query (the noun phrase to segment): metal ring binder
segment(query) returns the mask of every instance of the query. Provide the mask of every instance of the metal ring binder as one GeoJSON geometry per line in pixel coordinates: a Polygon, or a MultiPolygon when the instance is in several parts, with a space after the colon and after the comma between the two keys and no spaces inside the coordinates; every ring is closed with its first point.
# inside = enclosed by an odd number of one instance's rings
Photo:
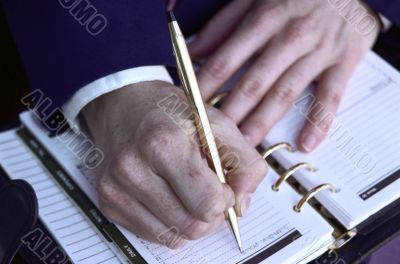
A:
{"type": "Polygon", "coordinates": [[[356,236],[358,232],[356,228],[350,230],[343,234],[337,237],[335,237],[335,242],[330,247],[329,254],[330,254],[334,251],[341,248],[356,236]]]}
{"type": "Polygon", "coordinates": [[[335,193],[339,190],[331,184],[323,184],[316,187],[311,190],[305,195],[303,197],[294,207],[294,211],[299,212],[301,212],[301,209],[304,205],[307,202],[312,198],[318,193],[324,190],[328,189],[332,192],[335,193]]]}
{"type": "Polygon", "coordinates": [[[285,181],[297,171],[304,168],[311,172],[316,172],[317,170],[318,169],[309,163],[305,162],[304,163],[300,163],[291,167],[286,172],[282,174],[278,180],[273,184],[272,189],[275,191],[279,191],[280,185],[285,181]]]}
{"type": "Polygon", "coordinates": [[[210,104],[208,105],[214,106],[220,102],[221,100],[222,99],[228,95],[228,92],[222,92],[224,93],[220,93],[214,96],[210,99],[208,103],[210,104]]]}
{"type": "Polygon", "coordinates": [[[265,159],[274,152],[280,149],[285,148],[290,152],[294,152],[295,151],[293,147],[288,143],[287,142],[283,142],[281,143],[275,144],[263,151],[261,155],[262,155],[263,159],[265,159]]]}

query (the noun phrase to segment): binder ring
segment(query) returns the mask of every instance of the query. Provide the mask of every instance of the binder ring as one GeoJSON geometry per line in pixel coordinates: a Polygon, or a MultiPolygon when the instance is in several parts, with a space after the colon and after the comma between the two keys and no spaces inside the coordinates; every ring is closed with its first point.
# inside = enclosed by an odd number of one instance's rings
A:
{"type": "Polygon", "coordinates": [[[275,191],[279,191],[280,185],[285,181],[297,171],[305,168],[306,169],[311,172],[316,172],[317,170],[318,169],[309,163],[305,162],[304,163],[300,163],[291,167],[286,172],[282,174],[278,180],[273,184],[272,189],[275,191]]]}
{"type": "Polygon", "coordinates": [[[212,97],[209,101],[209,105],[214,106],[219,103],[222,99],[228,95],[228,92],[224,92],[220,93],[212,97]]]}
{"type": "Polygon", "coordinates": [[[332,192],[335,193],[338,191],[336,187],[335,187],[331,184],[327,183],[329,184],[323,184],[316,187],[311,190],[305,195],[303,197],[298,203],[298,204],[293,207],[295,208],[293,208],[295,212],[301,212],[301,209],[304,205],[307,202],[317,194],[322,191],[328,189],[332,192]]]}
{"type": "Polygon", "coordinates": [[[263,159],[265,159],[269,156],[274,152],[280,149],[285,148],[290,152],[294,152],[294,148],[288,143],[287,142],[283,142],[281,143],[275,144],[263,151],[261,155],[262,155],[263,159]]]}

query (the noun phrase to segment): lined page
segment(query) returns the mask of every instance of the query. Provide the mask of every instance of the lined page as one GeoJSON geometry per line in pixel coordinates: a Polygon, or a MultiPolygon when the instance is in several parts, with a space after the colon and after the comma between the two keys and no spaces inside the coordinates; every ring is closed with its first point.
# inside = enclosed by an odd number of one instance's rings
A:
{"type": "Polygon", "coordinates": [[[257,263],[267,257],[266,263],[296,263],[307,255],[321,247],[325,248],[332,242],[331,229],[310,207],[302,214],[295,213],[292,209],[293,205],[301,198],[287,195],[292,190],[287,186],[282,189],[280,194],[273,192],[271,186],[277,176],[272,171],[260,187],[252,203],[247,217],[239,220],[245,250],[243,254],[239,253],[229,231],[224,225],[216,234],[198,241],[189,243],[183,250],[175,253],[161,246],[144,242],[155,259],[161,259],[164,264],[182,263],[187,259],[191,263],[257,263]],[[286,248],[280,250],[279,242],[287,240],[286,248]],[[278,199],[284,199],[283,203],[278,199]]]}
{"type": "Polygon", "coordinates": [[[265,263],[298,263],[306,256],[322,248],[325,250],[332,242],[331,234],[333,230],[326,222],[309,207],[299,214],[291,210],[300,198],[290,187],[285,185],[279,193],[272,191],[271,186],[278,177],[275,173],[271,171],[254,196],[247,217],[239,219],[239,223],[244,247],[244,254],[239,252],[230,232],[225,225],[214,234],[201,240],[190,242],[181,250],[173,251],[165,247],[140,240],[148,252],[157,263],[173,264],[180,263],[258,263],[265,259],[265,263]]]}
{"type": "MultiPolygon", "coordinates": [[[[278,176],[271,170],[253,198],[252,204],[247,216],[239,220],[244,248],[243,255],[239,252],[231,234],[226,225],[214,234],[201,240],[189,242],[184,248],[174,251],[163,246],[147,242],[134,235],[122,227],[118,226],[122,232],[143,257],[150,263],[163,263],[167,264],[180,263],[258,263],[264,260],[267,263],[306,263],[311,256],[315,257],[324,252],[332,242],[332,229],[308,204],[301,213],[294,212],[292,208],[301,198],[285,183],[280,192],[273,192],[271,187],[278,176]]],[[[57,159],[61,161],[65,168],[97,206],[96,177],[95,172],[86,168],[79,160],[65,149],[65,144],[56,138],[48,138],[34,120],[29,113],[24,113],[21,117],[24,124],[29,128],[57,159]]]]}
{"type": "Polygon", "coordinates": [[[68,198],[30,151],[16,135],[14,130],[8,132],[0,133],[0,164],[8,175],[13,179],[22,179],[30,183],[34,189],[38,199],[39,211],[39,217],[70,258],[74,263],[91,264],[97,263],[106,264],[123,263],[110,248],[109,244],[97,233],[90,223],[68,198]]]}
{"type": "MultiPolygon", "coordinates": [[[[337,117],[324,143],[314,152],[310,154],[290,154],[280,151],[275,155],[286,168],[302,161],[308,161],[319,168],[319,172],[314,174],[302,171],[294,175],[309,189],[323,183],[329,182],[340,188],[340,193],[332,194],[327,191],[316,197],[348,228],[352,228],[359,224],[370,216],[400,197],[399,189],[400,185],[400,106],[400,74],[384,61],[371,52],[358,68],[350,82],[345,96],[338,112],[337,117]]],[[[294,145],[301,128],[305,122],[305,115],[308,105],[297,104],[276,127],[274,127],[264,142],[266,146],[283,141],[288,141],[294,145]]]]}

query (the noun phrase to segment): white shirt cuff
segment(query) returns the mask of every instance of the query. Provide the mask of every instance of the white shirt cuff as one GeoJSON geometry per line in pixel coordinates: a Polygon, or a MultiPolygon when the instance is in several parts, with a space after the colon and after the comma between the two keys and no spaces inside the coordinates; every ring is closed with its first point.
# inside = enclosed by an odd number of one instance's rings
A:
{"type": "Polygon", "coordinates": [[[78,90],[62,107],[64,115],[72,127],[75,128],[79,127],[79,121],[78,116],[81,110],[90,102],[102,95],[123,87],[127,85],[147,81],[163,81],[173,83],[173,81],[168,72],[164,66],[145,66],[141,67],[138,67],[121,71],[108,75],[92,82],[78,90]]]}

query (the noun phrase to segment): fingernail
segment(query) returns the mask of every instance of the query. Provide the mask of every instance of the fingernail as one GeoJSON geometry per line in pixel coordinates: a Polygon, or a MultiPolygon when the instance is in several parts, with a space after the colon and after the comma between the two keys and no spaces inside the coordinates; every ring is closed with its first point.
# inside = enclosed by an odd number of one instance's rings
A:
{"type": "Polygon", "coordinates": [[[174,242],[173,249],[176,250],[181,248],[185,245],[187,241],[182,237],[178,237],[180,238],[178,239],[174,242]]]}
{"type": "Polygon", "coordinates": [[[246,214],[251,202],[251,194],[245,194],[242,200],[240,214],[241,217],[244,217],[246,214]]]}
{"type": "Polygon", "coordinates": [[[315,148],[317,143],[317,139],[315,135],[311,134],[305,136],[302,141],[302,147],[303,147],[305,151],[310,152],[315,148]]]}

